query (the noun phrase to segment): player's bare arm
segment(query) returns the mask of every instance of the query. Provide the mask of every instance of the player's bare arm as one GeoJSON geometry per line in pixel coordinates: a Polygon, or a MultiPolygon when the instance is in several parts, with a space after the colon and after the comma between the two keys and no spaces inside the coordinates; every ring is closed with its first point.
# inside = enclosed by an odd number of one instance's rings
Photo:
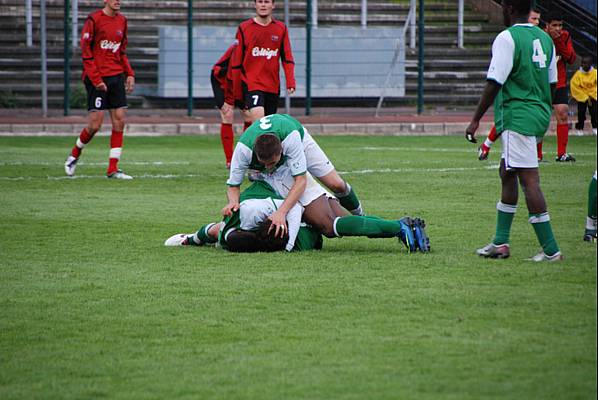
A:
{"type": "Polygon", "coordinates": [[[294,178],[294,183],[283,203],[276,212],[275,212],[268,218],[273,222],[269,230],[275,230],[275,237],[282,237],[287,230],[286,221],[286,217],[289,211],[297,202],[304,192],[307,185],[307,180],[306,175],[300,175],[295,177],[294,178]]]}
{"type": "Polygon", "coordinates": [[[221,212],[223,216],[230,216],[234,212],[238,210],[239,208],[240,190],[240,186],[229,186],[227,190],[228,204],[223,208],[221,212]]]}
{"type": "Polygon", "coordinates": [[[466,139],[473,143],[477,143],[477,139],[475,137],[475,133],[479,127],[479,123],[481,119],[493,102],[500,90],[501,85],[496,82],[492,80],[488,80],[485,87],[475,112],[469,125],[466,129],[466,139]]]}
{"type": "Polygon", "coordinates": [[[135,85],[135,77],[133,76],[129,76],[126,78],[125,87],[127,94],[129,94],[133,92],[135,85]]]}

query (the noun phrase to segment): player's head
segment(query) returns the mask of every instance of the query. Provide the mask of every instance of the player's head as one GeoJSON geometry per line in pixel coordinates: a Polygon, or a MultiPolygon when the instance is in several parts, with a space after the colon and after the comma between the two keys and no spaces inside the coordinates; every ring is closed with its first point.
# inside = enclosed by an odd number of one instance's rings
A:
{"type": "Polygon", "coordinates": [[[546,14],[544,19],[546,22],[546,31],[553,37],[559,37],[563,27],[563,19],[562,14],[556,11],[551,11],[546,14]]]}
{"type": "Polygon", "coordinates": [[[266,170],[270,171],[274,169],[282,157],[282,145],[280,139],[275,135],[269,133],[265,133],[258,136],[255,141],[253,149],[259,162],[264,165],[266,170]]]}
{"type": "Polygon", "coordinates": [[[255,5],[256,13],[259,17],[263,18],[267,18],[271,16],[273,11],[275,7],[275,1],[273,0],[255,0],[255,5]]]}
{"type": "Polygon", "coordinates": [[[288,233],[286,229],[282,237],[275,237],[275,229],[270,229],[272,222],[270,219],[266,219],[259,224],[256,234],[258,241],[258,246],[260,249],[260,251],[265,251],[267,252],[284,250],[289,239],[288,233]]]}
{"type": "Polygon", "coordinates": [[[541,14],[539,9],[535,7],[530,10],[530,11],[528,19],[528,22],[536,26],[539,26],[541,14]]]}
{"type": "Polygon", "coordinates": [[[119,11],[121,7],[121,0],[104,0],[105,9],[106,8],[108,8],[113,11],[119,11]]]}
{"type": "Polygon", "coordinates": [[[517,20],[528,19],[531,8],[531,0],[502,0],[503,18],[505,26],[510,26],[517,20]]]}
{"type": "Polygon", "coordinates": [[[593,56],[589,54],[585,54],[587,55],[583,55],[581,59],[581,68],[586,72],[590,70],[593,65],[593,56]]]}

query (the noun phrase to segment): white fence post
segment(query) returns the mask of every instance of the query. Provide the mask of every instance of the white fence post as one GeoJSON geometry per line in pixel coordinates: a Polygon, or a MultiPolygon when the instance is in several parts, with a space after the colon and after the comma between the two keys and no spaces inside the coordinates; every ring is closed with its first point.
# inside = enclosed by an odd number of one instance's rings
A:
{"type": "MultiPolygon", "coordinates": [[[[290,6],[289,4],[290,0],[285,0],[284,3],[284,22],[287,27],[287,29],[290,25],[290,6]]],[[[286,75],[285,77],[285,89],[283,89],[284,96],[285,100],[285,112],[286,114],[290,114],[290,110],[291,104],[290,97],[287,90],[286,89],[286,75]]],[[[282,72],[281,70],[281,74],[282,76],[282,72]]]]}
{"type": "Polygon", "coordinates": [[[41,65],[41,75],[42,97],[42,111],[43,117],[47,117],[48,110],[47,85],[47,65],[46,42],[46,0],[40,0],[40,31],[41,39],[40,37],[41,65]]]}
{"type": "Polygon", "coordinates": [[[411,49],[415,49],[416,45],[416,11],[415,13],[416,7],[416,0],[411,0],[410,3],[410,16],[409,20],[410,38],[410,47],[411,49]]]}
{"type": "Polygon", "coordinates": [[[367,28],[367,0],[362,0],[361,4],[361,26],[363,29],[367,28]]]}
{"type": "Polygon", "coordinates": [[[26,43],[27,47],[32,47],[32,0],[27,0],[26,3],[26,43]]]}
{"type": "Polygon", "coordinates": [[[79,43],[78,30],[78,0],[72,0],[72,46],[73,48],[77,48],[79,43]]]}
{"type": "Polygon", "coordinates": [[[459,0],[458,5],[458,47],[463,49],[464,45],[464,0],[459,0]]]}
{"type": "Polygon", "coordinates": [[[312,26],[313,28],[317,28],[318,26],[318,1],[316,0],[312,0],[312,26]]]}

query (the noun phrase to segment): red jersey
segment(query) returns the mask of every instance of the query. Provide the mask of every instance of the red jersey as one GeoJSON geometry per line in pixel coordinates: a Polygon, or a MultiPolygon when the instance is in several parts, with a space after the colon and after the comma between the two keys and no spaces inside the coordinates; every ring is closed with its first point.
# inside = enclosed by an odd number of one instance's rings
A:
{"type": "Polygon", "coordinates": [[[574,50],[569,32],[563,29],[559,38],[553,40],[557,56],[557,65],[558,75],[557,88],[567,87],[567,81],[566,64],[573,64],[576,59],[576,54],[574,50]]]}
{"type": "Polygon", "coordinates": [[[107,15],[101,10],[97,10],[89,15],[82,29],[81,44],[81,48],[83,63],[83,78],[84,80],[87,76],[95,87],[102,82],[102,77],[113,76],[123,73],[127,76],[134,76],[134,73],[126,55],[127,35],[127,20],[122,14],[118,13],[112,17],[107,15]]]}
{"type": "Polygon", "coordinates": [[[213,75],[219,84],[224,93],[225,102],[229,104],[234,104],[233,94],[232,87],[232,68],[230,68],[230,60],[233,53],[238,44],[236,40],[226,51],[220,58],[212,68],[213,75]]]}
{"type": "Polygon", "coordinates": [[[245,83],[249,91],[261,91],[269,93],[280,93],[280,64],[282,60],[287,85],[287,89],[296,87],[294,72],[294,62],[287,28],[284,23],[273,19],[268,25],[264,26],[257,23],[252,19],[240,23],[236,36],[239,45],[233,53],[232,60],[234,93],[235,99],[242,99],[241,81],[245,83]]]}

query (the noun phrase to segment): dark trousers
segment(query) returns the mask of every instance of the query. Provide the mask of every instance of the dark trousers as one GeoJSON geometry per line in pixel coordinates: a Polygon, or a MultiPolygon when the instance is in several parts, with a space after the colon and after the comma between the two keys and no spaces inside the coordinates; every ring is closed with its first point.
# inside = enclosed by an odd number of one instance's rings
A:
{"type": "Polygon", "coordinates": [[[586,117],[586,109],[589,109],[590,114],[591,118],[591,122],[592,128],[597,128],[597,107],[598,103],[594,100],[590,99],[586,102],[577,102],[578,110],[578,121],[574,127],[579,130],[583,130],[586,117]]]}

